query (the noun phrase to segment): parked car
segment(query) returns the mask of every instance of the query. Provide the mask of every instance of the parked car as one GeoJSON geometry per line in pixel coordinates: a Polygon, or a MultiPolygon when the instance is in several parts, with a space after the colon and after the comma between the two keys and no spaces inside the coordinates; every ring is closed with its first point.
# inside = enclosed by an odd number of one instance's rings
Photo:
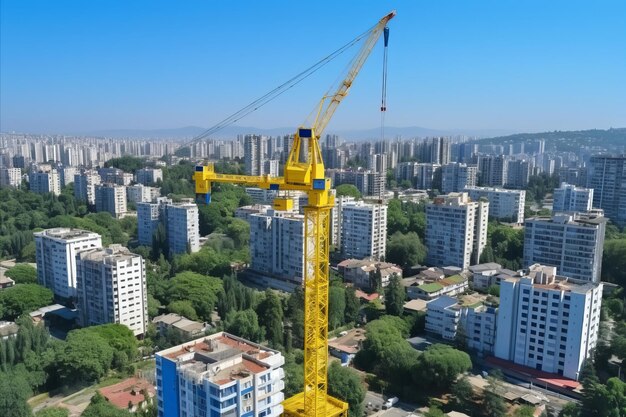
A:
{"type": "Polygon", "coordinates": [[[392,397],[388,399],[387,400],[383,405],[383,409],[387,409],[391,407],[396,404],[399,400],[399,398],[397,397],[392,397]]]}

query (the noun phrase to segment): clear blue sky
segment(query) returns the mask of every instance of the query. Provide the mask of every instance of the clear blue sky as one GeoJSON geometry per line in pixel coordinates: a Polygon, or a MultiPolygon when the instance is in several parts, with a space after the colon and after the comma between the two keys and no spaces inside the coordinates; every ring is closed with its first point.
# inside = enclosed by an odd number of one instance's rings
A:
{"type": "MultiPolygon", "coordinates": [[[[444,0],[418,1],[125,1],[0,0],[0,130],[57,133],[123,128],[152,129],[193,125],[209,126],[258,97],[373,25],[383,14],[395,8],[399,14],[390,24],[387,125],[435,128],[509,129],[521,131],[621,127],[626,126],[626,1],[444,0]]],[[[264,128],[300,125],[345,65],[345,56],[240,124],[264,128]]],[[[377,46],[331,123],[330,129],[372,128],[379,125],[382,49],[377,46]]]]}

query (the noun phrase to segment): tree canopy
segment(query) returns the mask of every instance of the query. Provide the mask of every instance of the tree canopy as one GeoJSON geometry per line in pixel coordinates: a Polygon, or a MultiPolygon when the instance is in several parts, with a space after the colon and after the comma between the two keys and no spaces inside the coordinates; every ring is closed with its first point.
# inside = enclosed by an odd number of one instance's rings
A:
{"type": "Polygon", "coordinates": [[[335,187],[337,196],[350,196],[355,198],[356,199],[360,199],[361,197],[361,193],[356,186],[355,186],[351,184],[342,184],[335,187]]]}
{"type": "Polygon", "coordinates": [[[171,284],[168,293],[170,301],[189,301],[200,319],[211,322],[211,314],[215,307],[218,295],[222,289],[221,281],[217,278],[209,276],[205,276],[192,272],[182,272],[175,275],[170,282],[171,284]]]}
{"type": "Polygon", "coordinates": [[[386,261],[394,263],[405,269],[417,265],[422,264],[426,258],[427,250],[426,246],[421,241],[416,232],[408,232],[407,234],[397,231],[388,239],[387,246],[386,261]]]}
{"type": "Polygon", "coordinates": [[[341,366],[338,362],[334,361],[330,364],[328,371],[328,390],[329,394],[348,403],[349,407],[349,417],[361,417],[363,413],[363,402],[366,391],[361,381],[357,372],[350,368],[341,366]]]}
{"type": "Polygon", "coordinates": [[[51,304],[53,300],[53,294],[51,290],[37,284],[18,284],[14,286],[0,291],[0,312],[2,312],[2,318],[13,320],[23,314],[51,304]]]}
{"type": "Polygon", "coordinates": [[[26,264],[18,264],[5,272],[5,276],[6,276],[12,279],[18,284],[37,284],[37,271],[32,265],[26,264]]]}

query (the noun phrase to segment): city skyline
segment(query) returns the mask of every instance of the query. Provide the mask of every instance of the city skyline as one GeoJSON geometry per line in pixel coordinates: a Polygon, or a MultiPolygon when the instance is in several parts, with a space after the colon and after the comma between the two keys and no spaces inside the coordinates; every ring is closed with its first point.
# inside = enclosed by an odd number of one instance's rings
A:
{"type": "MultiPolygon", "coordinates": [[[[510,132],[620,127],[626,125],[626,97],[624,39],[619,30],[626,24],[626,4],[613,1],[591,6],[583,2],[552,2],[445,4],[369,3],[365,5],[318,3],[304,7],[283,2],[236,8],[232,5],[191,3],[155,6],[146,2],[107,5],[71,3],[2,2],[1,12],[0,130],[39,133],[84,133],[105,129],[155,129],[213,125],[364,31],[392,8],[399,14],[390,24],[389,69],[387,126],[414,126],[450,130],[504,129],[510,132]],[[306,22],[305,30],[293,22],[306,22]]],[[[355,51],[351,50],[306,81],[239,123],[264,129],[300,125],[355,51]]],[[[379,113],[382,51],[379,44],[327,131],[376,128],[379,113]]]]}

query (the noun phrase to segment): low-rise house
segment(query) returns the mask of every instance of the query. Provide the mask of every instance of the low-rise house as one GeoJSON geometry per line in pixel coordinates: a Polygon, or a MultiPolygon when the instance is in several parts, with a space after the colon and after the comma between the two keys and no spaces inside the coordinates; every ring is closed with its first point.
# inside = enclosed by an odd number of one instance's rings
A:
{"type": "Polygon", "coordinates": [[[14,286],[15,284],[14,280],[13,280],[10,278],[3,275],[0,275],[0,290],[1,290],[14,286]]]}
{"type": "Polygon", "coordinates": [[[15,322],[1,321],[0,322],[0,340],[5,340],[11,337],[15,337],[18,333],[19,327],[15,322]]]}
{"type": "Polygon", "coordinates": [[[162,337],[171,329],[176,329],[186,339],[201,337],[206,331],[208,327],[208,323],[199,322],[188,319],[183,316],[173,313],[156,316],[153,321],[162,337]]]}
{"type": "Polygon", "coordinates": [[[427,310],[427,306],[428,302],[424,300],[418,299],[412,299],[404,304],[404,309],[405,313],[413,313],[426,312],[427,310]]]}
{"type": "Polygon", "coordinates": [[[464,277],[460,275],[454,275],[435,282],[426,283],[418,286],[415,288],[414,293],[417,298],[430,301],[442,296],[452,296],[463,293],[468,287],[468,280],[464,277]]]}
{"type": "Polygon", "coordinates": [[[361,344],[366,338],[365,333],[365,329],[361,328],[358,328],[347,331],[341,332],[340,336],[329,340],[328,343],[330,354],[340,359],[342,366],[348,366],[352,361],[354,357],[358,352],[360,350],[361,344]]]}
{"type": "Polygon", "coordinates": [[[521,276],[519,272],[514,271],[504,268],[498,263],[485,263],[468,267],[472,275],[472,288],[479,291],[487,291],[492,285],[500,285],[500,282],[504,279],[512,277],[521,276]]]}
{"type": "Polygon", "coordinates": [[[148,404],[152,402],[156,392],[155,385],[146,380],[133,377],[113,385],[99,389],[100,393],[105,397],[108,402],[120,409],[132,412],[145,408],[148,404]]]}
{"type": "Polygon", "coordinates": [[[368,289],[375,290],[377,286],[376,282],[378,273],[380,273],[380,284],[383,288],[388,285],[391,277],[395,275],[402,279],[402,269],[398,266],[394,264],[386,262],[381,262],[368,258],[360,260],[354,259],[348,259],[343,261],[338,264],[338,270],[346,282],[352,283],[356,287],[363,289],[368,289]]]}

